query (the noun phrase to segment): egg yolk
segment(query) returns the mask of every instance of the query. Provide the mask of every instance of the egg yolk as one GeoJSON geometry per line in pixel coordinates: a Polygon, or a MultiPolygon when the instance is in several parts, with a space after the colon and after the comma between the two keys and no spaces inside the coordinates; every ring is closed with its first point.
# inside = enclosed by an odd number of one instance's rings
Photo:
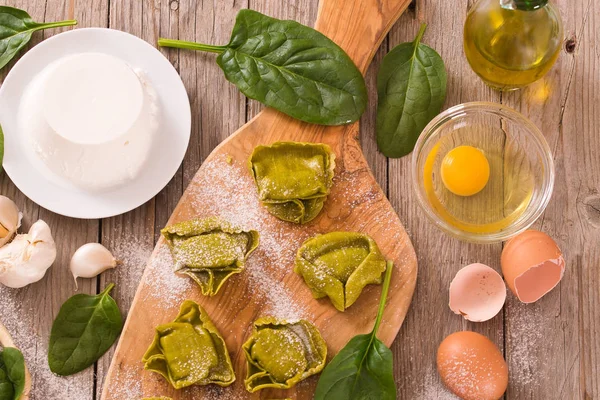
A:
{"type": "Polygon", "coordinates": [[[446,188],[453,193],[459,196],[471,196],[481,191],[486,185],[489,179],[490,169],[488,160],[482,150],[471,146],[458,146],[451,150],[444,156],[441,166],[441,178],[446,188]]]}

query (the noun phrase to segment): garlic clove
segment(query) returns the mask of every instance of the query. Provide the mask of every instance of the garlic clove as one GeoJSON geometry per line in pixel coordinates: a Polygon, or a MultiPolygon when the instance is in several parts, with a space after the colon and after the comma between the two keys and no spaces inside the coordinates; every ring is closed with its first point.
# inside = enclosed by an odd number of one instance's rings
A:
{"type": "Polygon", "coordinates": [[[0,283],[11,288],[20,288],[38,281],[43,278],[48,268],[52,265],[56,258],[56,246],[51,234],[49,226],[43,221],[39,220],[31,226],[28,234],[20,234],[15,237],[14,240],[0,249],[0,283]]]}
{"type": "Polygon", "coordinates": [[[70,268],[75,280],[79,277],[86,278],[93,278],[108,269],[115,268],[118,263],[109,250],[99,243],[88,243],[76,250],[70,262],[70,268]]]}
{"type": "Polygon", "coordinates": [[[4,246],[8,242],[12,239],[18,229],[21,225],[22,215],[15,203],[9,198],[0,195],[0,247],[4,246]]]}

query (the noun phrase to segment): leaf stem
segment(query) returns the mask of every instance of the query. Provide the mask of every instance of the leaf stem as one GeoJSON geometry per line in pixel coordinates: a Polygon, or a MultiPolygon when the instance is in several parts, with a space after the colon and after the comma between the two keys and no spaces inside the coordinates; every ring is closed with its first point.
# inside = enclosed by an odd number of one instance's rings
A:
{"type": "Polygon", "coordinates": [[[162,47],[167,47],[185,49],[210,52],[221,54],[227,49],[227,46],[220,46],[210,45],[198,43],[187,41],[175,40],[171,39],[159,38],[158,41],[158,45],[162,47]]]}
{"type": "Polygon", "coordinates": [[[392,272],[393,268],[393,261],[387,261],[386,273],[385,276],[382,291],[378,312],[374,328],[373,329],[373,333],[376,335],[380,325],[385,307],[390,285],[392,272]]]}
{"type": "Polygon", "coordinates": [[[116,285],[113,283],[111,283],[99,294],[103,296],[108,294],[114,287],[116,285]]]}
{"type": "Polygon", "coordinates": [[[37,29],[45,29],[61,27],[77,25],[77,20],[66,20],[64,21],[54,22],[41,24],[39,28],[37,29]]]}
{"type": "Polygon", "coordinates": [[[423,22],[420,27],[419,33],[418,34],[413,43],[419,44],[421,42],[422,38],[423,37],[427,27],[427,23],[423,22]]]}

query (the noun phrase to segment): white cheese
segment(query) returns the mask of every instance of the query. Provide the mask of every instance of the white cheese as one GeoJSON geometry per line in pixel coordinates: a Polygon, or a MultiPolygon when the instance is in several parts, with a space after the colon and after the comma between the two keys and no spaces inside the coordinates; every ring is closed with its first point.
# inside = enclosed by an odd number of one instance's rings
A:
{"type": "Polygon", "coordinates": [[[84,53],[63,58],[45,68],[31,83],[25,93],[19,111],[19,128],[26,135],[35,152],[52,172],[85,189],[98,190],[108,189],[125,183],[135,178],[147,160],[158,126],[158,108],[156,95],[150,84],[143,79],[143,75],[119,59],[101,53],[84,53]]]}
{"type": "Polygon", "coordinates": [[[127,133],[140,117],[144,100],[143,88],[138,77],[127,64],[115,57],[99,53],[85,53],[62,58],[49,72],[42,90],[42,105],[45,118],[49,125],[57,134],[74,143],[87,144],[100,144],[109,142],[127,133]]]}

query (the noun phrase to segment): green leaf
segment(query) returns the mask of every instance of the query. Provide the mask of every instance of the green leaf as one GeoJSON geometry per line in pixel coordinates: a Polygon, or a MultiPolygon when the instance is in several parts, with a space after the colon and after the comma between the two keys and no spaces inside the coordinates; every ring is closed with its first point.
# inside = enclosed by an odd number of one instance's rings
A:
{"type": "Polygon", "coordinates": [[[25,384],[25,364],[23,355],[17,348],[7,347],[2,351],[0,353],[0,400],[19,400],[24,392],[25,384]]]}
{"type": "Polygon", "coordinates": [[[115,285],[110,283],[103,292],[95,296],[84,294],[79,294],[72,297],[63,304],[53,324],[50,337],[48,360],[51,371],[59,375],[70,375],[83,370],[95,363],[112,345],[121,331],[123,325],[122,316],[116,303],[109,293],[115,285]]]}
{"type": "Polygon", "coordinates": [[[376,123],[377,142],[380,151],[388,157],[401,157],[408,154],[412,151],[419,136],[427,124],[440,112],[445,99],[446,93],[447,76],[443,60],[436,51],[420,42],[426,28],[426,24],[422,24],[418,35],[413,42],[400,44],[390,51],[384,58],[377,77],[378,103],[376,123]]]}
{"type": "Polygon", "coordinates": [[[25,385],[25,364],[23,354],[18,349],[10,347],[6,347],[2,353],[2,357],[8,378],[12,382],[14,394],[12,399],[16,400],[20,399],[24,391],[25,385]]]}
{"type": "Polygon", "coordinates": [[[0,352],[0,400],[14,400],[14,385],[10,380],[7,373],[6,368],[2,359],[2,352],[0,352]]]}
{"type": "Polygon", "coordinates": [[[378,313],[373,331],[369,334],[355,336],[332,360],[323,371],[318,382],[314,398],[316,400],[396,400],[396,388],[393,376],[393,363],[392,352],[376,336],[382,318],[389,289],[393,264],[388,262],[378,313]]]}
{"type": "Polygon", "coordinates": [[[229,45],[223,46],[214,46],[159,38],[159,46],[183,48],[219,53],[217,63],[223,70],[227,79],[238,87],[247,97],[252,98],[302,121],[326,125],[339,125],[353,122],[359,119],[367,105],[367,93],[363,76],[348,55],[336,44],[318,31],[293,21],[271,18],[255,11],[244,9],[238,13],[229,45]]]}
{"type": "Polygon", "coordinates": [[[2,172],[3,168],[4,148],[4,134],[1,125],[0,126],[0,172],[2,172]]]}
{"type": "Polygon", "coordinates": [[[39,30],[58,27],[76,25],[77,21],[71,20],[49,23],[38,23],[32,20],[30,15],[26,11],[11,7],[5,6],[0,6],[0,69],[10,62],[17,52],[25,46],[30,41],[32,33],[39,30]]]}

